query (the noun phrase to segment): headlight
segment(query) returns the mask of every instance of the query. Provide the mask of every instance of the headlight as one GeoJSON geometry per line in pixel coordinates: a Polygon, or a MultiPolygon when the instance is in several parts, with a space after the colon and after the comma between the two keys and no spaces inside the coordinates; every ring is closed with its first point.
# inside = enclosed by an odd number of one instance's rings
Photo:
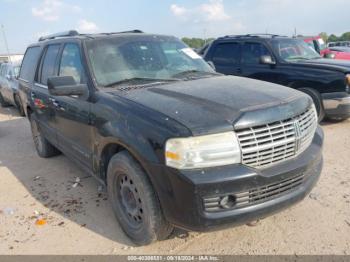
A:
{"type": "Polygon", "coordinates": [[[166,165],[178,169],[190,169],[222,166],[241,162],[241,153],[238,141],[235,132],[227,132],[223,133],[203,136],[184,138],[179,138],[169,139],[166,143],[165,153],[166,165]]]}

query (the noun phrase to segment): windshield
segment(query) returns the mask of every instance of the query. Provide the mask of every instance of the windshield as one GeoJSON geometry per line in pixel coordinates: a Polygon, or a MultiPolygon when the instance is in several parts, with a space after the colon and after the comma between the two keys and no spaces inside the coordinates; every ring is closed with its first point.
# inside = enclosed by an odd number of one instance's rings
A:
{"type": "Polygon", "coordinates": [[[284,61],[290,62],[298,60],[304,60],[317,59],[322,57],[315,51],[315,50],[302,40],[298,39],[276,39],[272,41],[272,45],[274,49],[284,61]]]}
{"type": "Polygon", "coordinates": [[[86,44],[88,54],[94,75],[98,84],[105,87],[130,81],[173,81],[183,79],[189,74],[201,77],[208,75],[215,74],[214,70],[197,54],[191,49],[187,47],[184,43],[173,37],[159,36],[149,36],[142,35],[138,36],[118,37],[111,38],[90,40],[86,44]]]}

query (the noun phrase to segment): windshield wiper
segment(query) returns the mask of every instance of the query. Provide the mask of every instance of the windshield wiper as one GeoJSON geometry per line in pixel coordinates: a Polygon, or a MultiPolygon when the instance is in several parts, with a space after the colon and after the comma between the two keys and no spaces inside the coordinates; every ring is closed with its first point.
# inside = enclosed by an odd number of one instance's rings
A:
{"type": "Polygon", "coordinates": [[[174,79],[168,78],[170,79],[152,78],[134,77],[133,78],[129,78],[121,80],[114,82],[111,83],[104,86],[105,87],[111,87],[122,84],[132,82],[162,82],[175,81],[179,81],[178,79],[174,79]]]}
{"type": "Polygon", "coordinates": [[[207,75],[221,75],[220,73],[212,72],[203,71],[197,70],[185,70],[187,71],[180,72],[172,76],[174,78],[196,74],[207,75]]]}
{"type": "Polygon", "coordinates": [[[310,60],[310,58],[303,57],[299,56],[301,57],[291,57],[287,59],[289,60],[310,60]]]}

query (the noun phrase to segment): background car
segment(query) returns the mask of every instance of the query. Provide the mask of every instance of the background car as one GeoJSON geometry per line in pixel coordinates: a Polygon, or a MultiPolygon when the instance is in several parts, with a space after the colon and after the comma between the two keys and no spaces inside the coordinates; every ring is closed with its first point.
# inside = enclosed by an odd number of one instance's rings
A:
{"type": "Polygon", "coordinates": [[[18,91],[18,81],[17,79],[20,68],[20,63],[3,63],[0,67],[0,104],[4,107],[10,105],[16,106],[21,116],[25,115],[21,100],[18,91]]]}
{"type": "Polygon", "coordinates": [[[343,120],[350,117],[350,63],[347,61],[342,61],[331,59],[324,59],[314,50],[307,45],[302,39],[286,37],[275,35],[257,34],[248,34],[250,35],[227,36],[216,39],[207,49],[204,54],[205,60],[209,63],[213,63],[217,72],[229,75],[233,75],[251,78],[279,84],[300,90],[311,96],[317,109],[320,122],[324,116],[337,120],[343,120]]]}
{"type": "Polygon", "coordinates": [[[305,42],[322,56],[326,56],[324,55],[329,51],[326,44],[323,39],[319,36],[313,36],[309,37],[302,37],[302,38],[304,41],[305,42]]]}

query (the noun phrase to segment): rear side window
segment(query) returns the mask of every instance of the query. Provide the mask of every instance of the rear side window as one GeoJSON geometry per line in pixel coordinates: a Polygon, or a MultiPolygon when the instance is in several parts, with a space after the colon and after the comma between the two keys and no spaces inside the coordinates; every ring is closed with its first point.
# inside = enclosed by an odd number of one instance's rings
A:
{"type": "Polygon", "coordinates": [[[214,51],[213,54],[212,60],[214,64],[221,65],[232,65],[239,64],[240,60],[240,44],[236,43],[224,43],[216,46],[214,51]]]}
{"type": "Polygon", "coordinates": [[[84,72],[81,60],[80,51],[79,46],[75,44],[66,44],[63,51],[61,60],[60,65],[59,75],[62,76],[72,76],[77,84],[84,83],[85,79],[84,72]]]}
{"type": "Polygon", "coordinates": [[[27,49],[27,50],[24,57],[20,71],[20,78],[24,80],[29,81],[33,78],[37,63],[39,56],[40,51],[40,47],[31,47],[27,49]]]}
{"type": "Polygon", "coordinates": [[[56,45],[49,45],[46,50],[45,54],[42,61],[41,68],[41,73],[39,78],[39,82],[44,85],[47,85],[47,79],[52,76],[55,76],[55,67],[58,54],[60,49],[60,45],[56,45]]]}
{"type": "Polygon", "coordinates": [[[269,51],[263,44],[259,43],[245,43],[243,47],[242,54],[242,63],[247,64],[259,64],[261,56],[263,56],[267,55],[271,56],[270,52],[269,51]]]}

